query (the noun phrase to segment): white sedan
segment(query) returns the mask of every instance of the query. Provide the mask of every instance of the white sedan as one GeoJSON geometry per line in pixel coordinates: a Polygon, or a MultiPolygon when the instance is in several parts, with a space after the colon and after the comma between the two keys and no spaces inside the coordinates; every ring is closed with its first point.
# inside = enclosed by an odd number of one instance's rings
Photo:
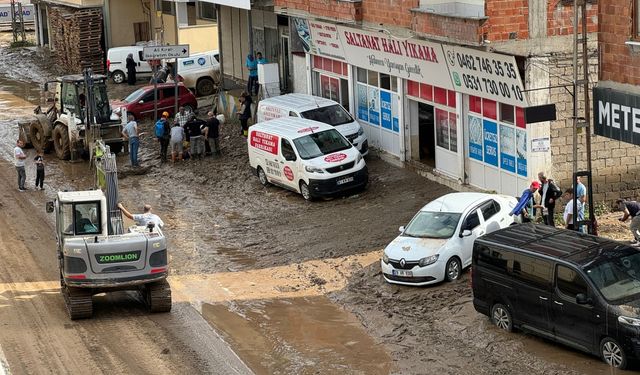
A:
{"type": "Polygon", "coordinates": [[[401,234],[386,247],[381,262],[382,273],[387,282],[406,285],[421,286],[440,282],[444,280],[453,281],[460,277],[464,268],[471,265],[474,240],[478,237],[490,232],[507,227],[519,219],[509,215],[518,202],[515,198],[504,195],[477,193],[450,193],[427,204],[416,214],[406,227],[400,227],[401,234]]]}

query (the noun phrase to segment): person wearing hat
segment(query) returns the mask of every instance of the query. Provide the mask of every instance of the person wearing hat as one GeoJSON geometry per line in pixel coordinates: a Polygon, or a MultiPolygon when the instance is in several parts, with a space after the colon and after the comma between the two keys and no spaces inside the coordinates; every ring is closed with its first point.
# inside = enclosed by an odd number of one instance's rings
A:
{"type": "Polygon", "coordinates": [[[171,127],[168,121],[169,113],[166,111],[162,113],[162,117],[156,122],[155,127],[155,133],[158,141],[160,145],[160,156],[161,162],[167,162],[167,155],[168,147],[171,135],[171,127]]]}
{"type": "Polygon", "coordinates": [[[518,203],[510,213],[509,215],[521,215],[522,221],[523,223],[530,222],[533,217],[533,195],[540,187],[540,182],[533,180],[529,188],[524,190],[520,198],[518,203]]]}

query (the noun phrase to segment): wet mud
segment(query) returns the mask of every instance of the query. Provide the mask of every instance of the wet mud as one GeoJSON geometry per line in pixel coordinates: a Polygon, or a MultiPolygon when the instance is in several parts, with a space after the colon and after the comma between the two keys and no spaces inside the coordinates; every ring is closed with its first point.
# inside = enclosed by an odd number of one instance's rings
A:
{"type": "MultiPolygon", "coordinates": [[[[147,135],[142,137],[139,158],[144,170],[128,168],[128,155],[118,155],[120,199],[132,211],[140,211],[143,204],[151,204],[167,225],[165,231],[169,239],[171,271],[177,289],[176,299],[196,306],[210,325],[220,332],[255,373],[305,374],[320,373],[373,374],[627,374],[607,368],[599,359],[522,333],[507,334],[494,328],[486,317],[474,312],[467,272],[461,281],[424,288],[413,288],[388,285],[382,278],[378,261],[382,249],[421,206],[451,190],[383,162],[374,151],[367,159],[371,177],[366,192],[307,203],[299,195],[273,186],[263,187],[249,167],[245,140],[236,121],[230,120],[221,128],[222,156],[175,163],[160,163],[151,121],[140,122],[147,135]]],[[[39,98],[39,86],[48,76],[43,72],[34,77],[0,67],[0,155],[8,161],[17,135],[17,118],[28,115],[39,98]]],[[[87,163],[60,162],[47,155],[47,190],[29,199],[40,202],[52,197],[57,190],[90,188],[94,181],[87,163]]],[[[127,293],[96,298],[100,319],[110,319],[111,312],[127,311],[132,315],[143,314],[138,300],[127,293]]],[[[135,89],[124,85],[109,85],[112,98],[121,98],[135,89]]],[[[33,51],[12,55],[29,65],[33,51]]],[[[28,179],[36,173],[28,163],[28,179]]]]}

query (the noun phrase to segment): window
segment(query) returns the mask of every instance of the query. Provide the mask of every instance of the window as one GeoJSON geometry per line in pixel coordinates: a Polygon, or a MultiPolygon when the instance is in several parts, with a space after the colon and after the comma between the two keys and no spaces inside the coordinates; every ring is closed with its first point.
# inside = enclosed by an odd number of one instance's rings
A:
{"type": "Polygon", "coordinates": [[[199,18],[207,20],[215,21],[217,20],[216,9],[214,4],[206,2],[199,1],[198,3],[199,11],[199,18]]]}
{"type": "Polygon", "coordinates": [[[483,266],[493,270],[502,272],[507,274],[509,262],[513,260],[513,255],[511,252],[502,250],[503,249],[490,248],[486,246],[479,246],[477,254],[478,254],[477,263],[479,266],[483,266]]]}
{"type": "Polygon", "coordinates": [[[548,290],[550,289],[552,280],[552,263],[548,261],[520,254],[513,254],[513,261],[512,266],[514,277],[519,280],[523,281],[532,286],[548,290]]]}
{"type": "MultiPolygon", "coordinates": [[[[149,23],[147,22],[136,22],[138,23],[133,23],[134,30],[134,34],[135,42],[145,41],[149,41],[150,40],[149,31],[149,23]]],[[[143,61],[142,57],[140,61],[143,61]]]]}
{"type": "Polygon", "coordinates": [[[173,87],[169,87],[171,88],[163,88],[162,91],[162,95],[164,99],[169,98],[174,98],[175,96],[175,88],[173,87]]]}
{"type": "Polygon", "coordinates": [[[391,78],[390,76],[386,74],[380,73],[380,86],[382,89],[391,90],[391,78]]]}
{"type": "Polygon", "coordinates": [[[291,145],[288,140],[282,138],[281,143],[281,148],[283,157],[288,161],[294,161],[296,160],[296,156],[292,146],[291,145]]]}
{"type": "Polygon", "coordinates": [[[357,80],[358,82],[366,84],[367,82],[367,70],[361,68],[357,68],[357,80]]]}
{"type": "Polygon", "coordinates": [[[498,203],[493,200],[484,203],[481,207],[481,211],[485,220],[485,221],[493,216],[498,212],[500,208],[498,204],[498,203]]]}
{"type": "Polygon", "coordinates": [[[437,144],[440,147],[453,152],[457,152],[457,125],[455,113],[450,113],[446,111],[436,108],[435,113],[436,138],[437,144]]]}
{"type": "Polygon", "coordinates": [[[514,106],[506,104],[500,103],[499,102],[500,110],[500,120],[505,123],[514,124],[515,122],[514,106]]]}
{"type": "Polygon", "coordinates": [[[68,110],[71,112],[75,113],[76,109],[76,103],[77,99],[76,90],[76,86],[72,84],[63,84],[62,97],[63,110],[68,110]]]}
{"type": "Polygon", "coordinates": [[[138,55],[140,61],[145,61],[144,57],[144,53],[143,51],[139,51],[138,53],[139,57],[138,55]]]}
{"type": "Polygon", "coordinates": [[[368,83],[371,87],[372,86],[378,87],[378,73],[374,71],[368,71],[368,83]]]}
{"type": "Polygon", "coordinates": [[[170,1],[162,1],[161,4],[161,10],[163,14],[174,15],[175,15],[175,6],[174,2],[170,1]]]}
{"type": "Polygon", "coordinates": [[[153,90],[151,91],[145,95],[144,96],[140,101],[146,103],[155,101],[154,100],[154,92],[153,90]]]}
{"type": "Polygon", "coordinates": [[[62,215],[62,227],[64,234],[71,235],[76,235],[101,234],[101,226],[100,219],[101,215],[99,202],[88,202],[86,203],[77,203],[73,204],[69,203],[61,205],[62,215]]]}
{"type": "Polygon", "coordinates": [[[462,229],[468,230],[472,230],[476,228],[476,227],[480,225],[480,220],[476,210],[474,210],[473,213],[469,214],[466,219],[465,224],[462,229]]]}
{"type": "Polygon", "coordinates": [[[289,114],[290,117],[299,117],[294,111],[290,111],[289,114]]]}
{"type": "Polygon", "coordinates": [[[461,214],[457,213],[439,212],[420,211],[410,222],[403,233],[406,236],[422,238],[449,238],[453,236],[458,225],[461,214]]]}
{"type": "Polygon", "coordinates": [[[336,130],[332,129],[312,134],[299,138],[293,140],[299,153],[301,158],[305,160],[312,159],[323,155],[327,155],[331,153],[348,149],[354,147],[336,130]]]}
{"type": "Polygon", "coordinates": [[[567,267],[560,265],[557,266],[556,283],[556,287],[560,293],[569,298],[575,300],[577,294],[581,293],[586,295],[588,288],[586,283],[582,276],[575,271],[567,267]]]}
{"type": "Polygon", "coordinates": [[[346,124],[354,121],[352,117],[339,105],[333,105],[325,107],[321,107],[303,112],[301,113],[301,117],[308,119],[317,121],[325,123],[330,125],[335,126],[346,124]]]}

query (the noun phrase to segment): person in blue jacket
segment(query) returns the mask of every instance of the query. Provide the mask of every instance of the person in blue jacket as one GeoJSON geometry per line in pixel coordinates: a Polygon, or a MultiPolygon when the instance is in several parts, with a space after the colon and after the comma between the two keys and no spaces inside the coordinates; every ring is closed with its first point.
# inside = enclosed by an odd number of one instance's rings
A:
{"type": "Polygon", "coordinates": [[[534,180],[531,184],[529,188],[524,190],[520,198],[518,203],[510,213],[509,215],[521,215],[523,223],[530,222],[533,217],[533,195],[540,187],[540,183],[534,180]]]}
{"type": "Polygon", "coordinates": [[[246,61],[246,66],[249,71],[249,74],[247,86],[247,92],[251,95],[257,95],[256,91],[258,79],[258,62],[252,54],[248,54],[246,61]]]}

